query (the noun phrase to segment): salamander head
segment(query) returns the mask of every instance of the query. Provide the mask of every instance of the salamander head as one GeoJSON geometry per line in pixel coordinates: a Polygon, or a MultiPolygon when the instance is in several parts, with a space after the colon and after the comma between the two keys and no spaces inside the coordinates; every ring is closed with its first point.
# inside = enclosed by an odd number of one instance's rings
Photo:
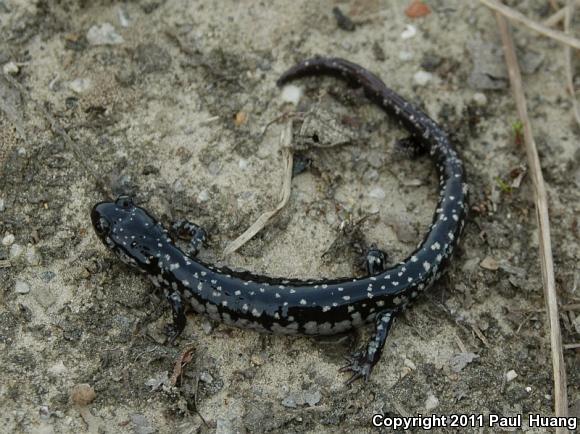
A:
{"type": "Polygon", "coordinates": [[[96,204],[91,211],[91,218],[94,229],[97,235],[105,245],[115,253],[122,261],[143,271],[148,271],[156,260],[161,250],[159,246],[171,241],[165,229],[145,210],[133,204],[132,200],[127,196],[120,196],[115,202],[101,202],[96,204]]]}

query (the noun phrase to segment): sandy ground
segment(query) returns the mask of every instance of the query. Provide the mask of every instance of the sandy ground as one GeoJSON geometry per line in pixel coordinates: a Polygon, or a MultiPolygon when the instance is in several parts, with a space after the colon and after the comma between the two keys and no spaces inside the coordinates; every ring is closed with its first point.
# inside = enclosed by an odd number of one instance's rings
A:
{"type": "MultiPolygon", "coordinates": [[[[431,1],[432,14],[414,21],[403,14],[408,1],[232,1],[149,0],[130,2],[98,1],[0,0],[0,64],[25,90],[0,77],[0,368],[0,424],[2,432],[219,432],[370,432],[372,414],[550,414],[552,406],[550,349],[540,279],[536,222],[523,150],[517,144],[517,118],[507,83],[494,17],[483,7],[459,1],[431,1]],[[316,54],[340,56],[368,67],[450,130],[470,174],[473,208],[462,245],[446,277],[398,321],[369,383],[344,387],[343,358],[370,333],[321,340],[271,336],[229,328],[192,315],[177,346],[163,346],[163,327],[170,319],[169,309],[148,281],[119,262],[99,243],[90,225],[89,209],[104,196],[97,183],[113,194],[128,193],[167,223],[184,216],[208,228],[212,243],[200,256],[269,275],[300,277],[338,276],[359,274],[357,242],[340,234],[338,228],[367,216],[357,237],[385,248],[393,261],[406,256],[427,229],[437,196],[434,168],[426,158],[411,160],[394,146],[405,134],[357,92],[334,80],[304,80],[297,83],[304,93],[297,108],[283,101],[275,79],[297,61],[316,54]],[[259,216],[278,202],[283,170],[279,139],[283,124],[274,122],[262,136],[265,126],[290,109],[304,112],[311,129],[295,128],[295,141],[312,165],[293,179],[291,201],[274,222],[233,256],[222,258],[221,251],[259,216]],[[87,382],[97,397],[85,408],[70,400],[72,387],[87,382]],[[194,348],[179,388],[168,381],[181,352],[194,348]],[[340,29],[331,8],[338,5],[356,23],[354,31],[340,29]],[[47,113],[72,137],[72,145],[50,130],[47,113]],[[318,146],[307,146],[316,133],[318,146]]],[[[562,46],[518,28],[514,32],[524,67],[528,102],[549,192],[558,290],[562,305],[580,302],[579,242],[580,178],[579,129],[574,125],[564,83],[562,46]]],[[[571,412],[580,413],[580,352],[565,351],[571,412]]],[[[561,314],[564,343],[580,341],[580,314],[576,309],[561,314]]],[[[550,14],[546,1],[518,1],[519,10],[538,20],[550,14]]]]}

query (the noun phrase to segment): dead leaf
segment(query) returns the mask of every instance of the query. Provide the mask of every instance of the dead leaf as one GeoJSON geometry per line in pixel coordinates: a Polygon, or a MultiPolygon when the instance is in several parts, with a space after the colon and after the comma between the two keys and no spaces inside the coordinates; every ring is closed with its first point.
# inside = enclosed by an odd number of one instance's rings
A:
{"type": "Polygon", "coordinates": [[[193,357],[194,347],[192,346],[187,348],[181,353],[174,366],[173,373],[170,379],[170,384],[175,386],[182,376],[184,368],[192,361],[193,357]]]}

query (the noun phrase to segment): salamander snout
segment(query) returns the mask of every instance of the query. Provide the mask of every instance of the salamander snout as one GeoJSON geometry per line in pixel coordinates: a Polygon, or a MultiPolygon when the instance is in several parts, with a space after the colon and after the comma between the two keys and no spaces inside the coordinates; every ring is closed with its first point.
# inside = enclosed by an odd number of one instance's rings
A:
{"type": "Polygon", "coordinates": [[[96,204],[93,208],[91,212],[91,220],[95,231],[97,235],[101,238],[107,236],[111,228],[112,224],[109,214],[107,211],[111,204],[110,202],[101,202],[96,204]]]}
{"type": "Polygon", "coordinates": [[[113,202],[106,201],[98,203],[94,206],[91,212],[91,218],[94,229],[97,235],[104,241],[108,238],[113,227],[118,226],[125,220],[132,217],[131,216],[135,207],[130,197],[126,196],[121,196],[113,202]]]}

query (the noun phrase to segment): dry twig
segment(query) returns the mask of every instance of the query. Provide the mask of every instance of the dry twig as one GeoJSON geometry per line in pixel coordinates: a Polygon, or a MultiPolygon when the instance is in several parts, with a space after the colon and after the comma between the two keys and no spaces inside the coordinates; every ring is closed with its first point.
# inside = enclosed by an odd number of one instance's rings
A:
{"type": "Polygon", "coordinates": [[[543,35],[580,50],[580,40],[572,37],[564,33],[547,27],[528,18],[519,12],[504,5],[496,0],[480,0],[480,2],[509,19],[518,22],[543,35]]]}
{"type": "MultiPolygon", "coordinates": [[[[573,112],[577,123],[580,125],[580,108],[576,97],[573,80],[572,61],[572,51],[569,46],[564,47],[565,53],[566,84],[572,101],[573,112]]],[[[565,10],[564,30],[566,34],[570,34],[570,30],[575,8],[575,0],[568,0],[565,10]]]]}
{"type": "Polygon", "coordinates": [[[265,212],[242,234],[228,245],[224,250],[223,255],[227,256],[236,251],[267,225],[270,220],[278,214],[280,210],[284,208],[290,197],[293,166],[293,153],[291,148],[292,132],[292,120],[289,119],[281,133],[280,140],[281,149],[283,154],[285,164],[282,191],[282,197],[275,209],[265,212]]]}
{"type": "MultiPolygon", "coordinates": [[[[539,159],[528,115],[520,71],[513,42],[507,22],[500,13],[495,13],[502,40],[511,85],[519,117],[523,125],[524,141],[530,173],[533,181],[536,210],[540,235],[540,261],[544,291],[544,295],[549,323],[554,382],[555,416],[566,417],[568,412],[566,373],[562,350],[562,340],[559,322],[558,303],[556,292],[550,232],[547,196],[539,159]]],[[[562,428],[555,432],[566,432],[562,428]]]]}
{"type": "Polygon", "coordinates": [[[95,181],[98,189],[106,196],[110,197],[111,193],[105,186],[102,174],[98,175],[87,163],[87,157],[83,155],[76,144],[67,132],[45,106],[32,98],[32,97],[25,87],[15,79],[5,73],[4,77],[13,87],[19,91],[21,95],[33,103],[43,116],[50,126],[51,131],[56,135],[62,138],[67,148],[73,155],[77,161],[83,168],[95,181]]]}
{"type": "MultiPolygon", "coordinates": [[[[568,6],[565,7],[560,9],[556,12],[546,19],[544,20],[542,24],[546,27],[552,27],[556,25],[565,18],[565,15],[567,11],[568,7],[568,6]]],[[[576,3],[578,3],[578,0],[576,0],[576,3]]]]}

